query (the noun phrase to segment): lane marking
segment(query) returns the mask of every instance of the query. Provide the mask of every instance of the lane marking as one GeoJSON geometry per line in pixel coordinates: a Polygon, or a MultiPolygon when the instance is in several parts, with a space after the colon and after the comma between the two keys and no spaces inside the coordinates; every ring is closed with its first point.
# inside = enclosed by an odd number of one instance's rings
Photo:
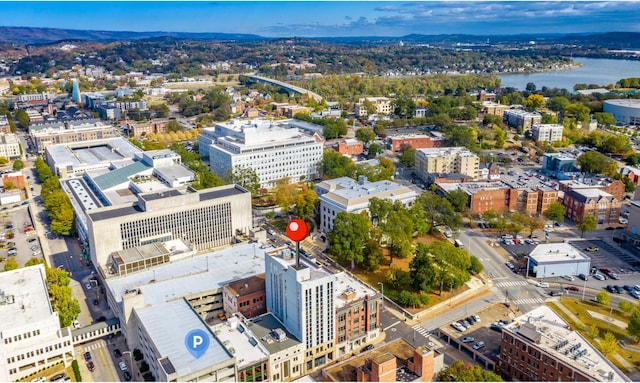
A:
{"type": "Polygon", "coordinates": [[[400,323],[400,321],[396,321],[396,322],[385,328],[383,328],[383,331],[387,331],[386,330],[395,326],[400,323]]]}

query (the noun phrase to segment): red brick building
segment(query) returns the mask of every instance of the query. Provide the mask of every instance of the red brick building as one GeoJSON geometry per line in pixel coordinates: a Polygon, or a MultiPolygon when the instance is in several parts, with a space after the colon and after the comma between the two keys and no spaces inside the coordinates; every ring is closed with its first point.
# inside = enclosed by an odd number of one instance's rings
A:
{"type": "Polygon", "coordinates": [[[389,143],[393,151],[402,151],[410,147],[417,149],[440,147],[445,147],[447,142],[445,139],[430,137],[432,136],[417,134],[405,135],[391,136],[387,137],[389,143]]]}
{"type": "Polygon", "coordinates": [[[164,134],[169,121],[167,120],[154,120],[144,123],[135,123],[137,124],[130,123],[126,124],[130,134],[134,137],[140,137],[149,133],[164,134]]]}
{"type": "Polygon", "coordinates": [[[620,173],[622,177],[623,178],[627,178],[631,180],[636,186],[640,186],[640,169],[628,166],[624,166],[620,169],[620,173]]]}
{"type": "Polygon", "coordinates": [[[336,151],[341,154],[352,155],[359,155],[363,153],[364,148],[363,143],[355,139],[345,139],[345,140],[338,142],[335,147],[336,151]]]}
{"type": "Polygon", "coordinates": [[[236,281],[223,286],[223,304],[224,310],[227,315],[231,315],[239,311],[245,318],[252,318],[263,314],[267,312],[266,299],[265,274],[261,274],[236,281]]]}
{"type": "Polygon", "coordinates": [[[561,191],[568,192],[572,190],[589,189],[598,189],[603,191],[612,195],[617,199],[621,201],[624,199],[625,187],[623,182],[621,181],[602,176],[594,176],[592,177],[585,177],[572,180],[559,181],[559,190],[561,191]]]}
{"type": "Polygon", "coordinates": [[[598,224],[617,224],[619,219],[621,207],[621,202],[612,195],[599,189],[582,189],[572,190],[566,193],[562,201],[565,208],[565,217],[575,223],[581,223],[586,215],[594,215],[598,224]]]}
{"type": "Polygon", "coordinates": [[[24,175],[20,172],[15,172],[11,173],[8,173],[3,175],[3,185],[7,185],[9,183],[13,185],[15,190],[16,189],[24,189],[26,186],[24,175]]]}

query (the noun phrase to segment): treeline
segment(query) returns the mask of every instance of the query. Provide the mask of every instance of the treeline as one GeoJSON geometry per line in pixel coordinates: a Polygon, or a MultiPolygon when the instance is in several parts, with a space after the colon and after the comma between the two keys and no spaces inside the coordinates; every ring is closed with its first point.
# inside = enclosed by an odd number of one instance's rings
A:
{"type": "Polygon", "coordinates": [[[76,232],[74,223],[75,217],[74,212],[69,197],[61,188],[58,176],[55,176],[50,168],[40,156],[35,161],[35,167],[41,182],[41,196],[44,202],[44,206],[48,213],[51,220],[50,228],[53,233],[61,235],[70,235],[76,232]]]}

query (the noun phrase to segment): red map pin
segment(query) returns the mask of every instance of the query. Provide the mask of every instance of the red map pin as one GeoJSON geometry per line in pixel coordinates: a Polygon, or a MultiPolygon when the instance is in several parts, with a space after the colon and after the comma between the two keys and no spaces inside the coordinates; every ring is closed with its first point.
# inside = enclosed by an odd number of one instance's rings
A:
{"type": "Polygon", "coordinates": [[[298,219],[292,219],[288,224],[286,228],[286,233],[289,239],[295,242],[299,242],[303,240],[307,237],[308,233],[308,229],[307,225],[304,220],[298,219]]]}

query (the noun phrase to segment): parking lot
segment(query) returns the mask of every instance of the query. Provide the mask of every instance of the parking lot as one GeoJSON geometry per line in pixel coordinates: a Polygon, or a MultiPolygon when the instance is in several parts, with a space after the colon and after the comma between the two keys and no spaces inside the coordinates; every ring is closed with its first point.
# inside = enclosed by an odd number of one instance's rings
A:
{"type": "Polygon", "coordinates": [[[27,261],[33,257],[37,257],[42,258],[42,253],[37,233],[33,225],[28,209],[28,201],[22,201],[24,202],[15,204],[10,207],[4,206],[8,209],[2,209],[2,229],[1,227],[2,238],[0,252],[0,256],[7,258],[14,257],[20,266],[23,266],[27,261]]]}

